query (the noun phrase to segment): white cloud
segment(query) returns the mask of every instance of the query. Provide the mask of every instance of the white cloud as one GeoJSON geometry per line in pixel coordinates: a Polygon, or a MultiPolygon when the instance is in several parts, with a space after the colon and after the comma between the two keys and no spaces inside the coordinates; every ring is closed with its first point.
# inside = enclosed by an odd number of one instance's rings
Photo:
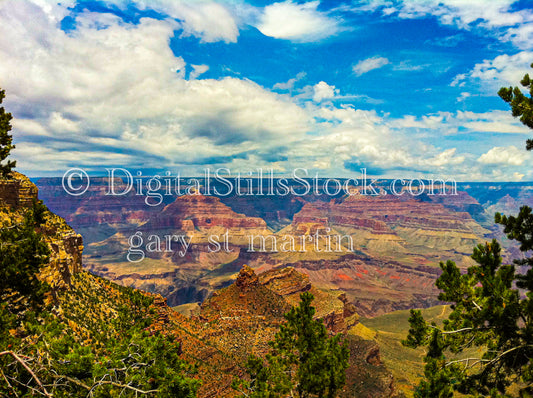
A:
{"type": "Polygon", "coordinates": [[[48,18],[58,24],[64,17],[69,14],[68,7],[72,7],[76,5],[77,0],[67,0],[59,2],[56,2],[48,0],[35,0],[32,2],[39,6],[48,17],[48,18]]]}
{"type": "Polygon", "coordinates": [[[419,71],[430,67],[435,68],[435,65],[429,64],[416,64],[411,61],[401,61],[400,63],[396,64],[393,66],[393,70],[398,71],[419,71]]]}
{"type": "Polygon", "coordinates": [[[527,151],[519,149],[514,146],[510,146],[508,147],[494,147],[487,152],[482,155],[478,158],[478,162],[485,164],[496,164],[517,166],[521,166],[530,156],[530,155],[527,151]]]}
{"type": "Polygon", "coordinates": [[[443,47],[453,47],[457,46],[457,44],[465,40],[465,38],[463,34],[455,34],[457,35],[446,36],[446,37],[430,39],[426,40],[426,43],[435,45],[443,47]]]}
{"type": "Polygon", "coordinates": [[[481,63],[476,64],[473,69],[466,73],[457,75],[452,82],[452,86],[457,86],[462,87],[468,82],[480,85],[481,91],[494,95],[498,88],[502,86],[514,86],[518,85],[524,74],[530,72],[530,65],[533,59],[533,51],[523,51],[513,55],[507,55],[505,54],[498,56],[492,60],[485,60],[481,63]]]}
{"type": "Polygon", "coordinates": [[[207,65],[191,65],[193,69],[193,71],[191,71],[189,75],[189,79],[195,79],[209,70],[209,66],[207,65]]]}
{"type": "MultiPolygon", "coordinates": [[[[85,142],[88,152],[104,145],[103,153],[124,152],[145,154],[137,161],[157,167],[156,161],[172,164],[195,162],[204,158],[237,155],[244,152],[291,142],[302,137],[307,130],[309,117],[305,111],[285,97],[275,94],[248,80],[226,78],[221,80],[197,79],[185,80],[185,61],[174,55],[168,45],[177,23],[170,20],[161,21],[145,18],[135,26],[103,14],[104,24],[98,24],[98,14],[83,13],[78,17],[81,22],[74,33],[67,34],[59,29],[55,20],[40,8],[27,2],[0,2],[0,56],[5,62],[0,63],[0,76],[8,76],[1,84],[7,91],[6,102],[17,118],[15,140],[26,140],[36,134],[68,142],[85,142]]],[[[41,163],[44,168],[60,168],[64,154],[57,153],[57,162],[48,161],[41,163]]],[[[42,139],[41,145],[49,151],[57,150],[53,141],[42,139]]],[[[192,78],[207,70],[207,66],[196,66],[192,78]]],[[[25,152],[20,150],[15,156],[22,156],[25,152]]],[[[96,157],[89,157],[86,161],[95,161],[96,157]]]]}
{"type": "Polygon", "coordinates": [[[256,28],[264,35],[280,39],[285,39],[300,42],[310,42],[326,38],[334,35],[340,30],[339,21],[322,12],[318,11],[319,1],[313,1],[301,4],[297,4],[289,0],[288,1],[275,3],[265,7],[256,28]]]}
{"type": "Polygon", "coordinates": [[[133,0],[130,2],[123,0],[103,0],[109,4],[113,4],[124,9],[133,3],[142,10],[150,9],[164,14],[180,22],[179,26],[183,31],[183,36],[191,35],[199,38],[204,42],[212,42],[223,41],[228,43],[232,42],[236,42],[239,35],[238,27],[234,17],[225,5],[215,1],[207,0],[133,0]]]}
{"type": "Polygon", "coordinates": [[[419,118],[412,115],[406,115],[402,118],[394,120],[392,123],[393,126],[400,128],[415,128],[436,129],[441,126],[445,116],[446,115],[442,113],[434,115],[425,115],[419,118]]]}
{"type": "Polygon", "coordinates": [[[200,37],[206,42],[215,42],[221,40],[227,42],[236,42],[239,32],[235,21],[227,9],[220,4],[212,2],[191,2],[187,3],[177,2],[164,2],[169,5],[168,11],[172,17],[183,19],[184,21],[183,25],[184,33],[200,37]]]}
{"type": "Polygon", "coordinates": [[[467,99],[472,97],[472,94],[468,92],[461,92],[460,96],[457,99],[458,102],[463,102],[467,100],[467,99]]]}
{"type": "Polygon", "coordinates": [[[286,90],[290,91],[294,89],[295,84],[299,81],[303,79],[307,76],[307,72],[299,72],[295,77],[290,79],[286,82],[276,83],[273,87],[273,89],[282,90],[286,90]]]}
{"type": "Polygon", "coordinates": [[[358,77],[372,70],[381,68],[386,65],[389,64],[389,60],[384,57],[375,56],[377,57],[372,57],[358,62],[357,64],[353,66],[353,71],[358,77]]]}
{"type": "Polygon", "coordinates": [[[529,9],[516,10],[512,8],[516,0],[427,0],[423,1],[417,0],[400,0],[393,2],[378,0],[368,0],[364,7],[358,6],[351,7],[354,12],[381,10],[382,14],[388,16],[393,15],[403,19],[425,18],[429,16],[435,16],[441,24],[460,28],[466,30],[480,29],[484,34],[488,33],[503,40],[510,40],[520,49],[532,49],[533,21],[533,11],[529,9]]]}
{"type": "Polygon", "coordinates": [[[427,164],[430,165],[440,167],[454,165],[462,164],[466,159],[464,155],[454,156],[456,152],[457,148],[451,148],[442,152],[427,160],[427,164]]]}
{"type": "Polygon", "coordinates": [[[417,118],[411,115],[405,115],[404,117],[391,121],[391,125],[396,128],[407,129],[413,128],[418,129],[439,130],[443,134],[457,134],[461,129],[461,134],[476,133],[482,132],[495,133],[530,134],[530,130],[517,119],[512,117],[511,113],[507,111],[494,110],[482,113],[477,113],[469,111],[458,111],[454,113],[446,112],[439,112],[435,114],[422,116],[417,118]]]}
{"type": "Polygon", "coordinates": [[[522,24],[508,29],[506,34],[505,34],[502,39],[511,41],[516,44],[517,47],[523,49],[531,49],[532,47],[531,43],[533,43],[533,23],[529,23],[527,24],[522,24]]]}
{"type": "Polygon", "coordinates": [[[339,90],[336,90],[335,86],[328,85],[326,82],[322,81],[318,83],[313,87],[314,91],[313,100],[316,102],[320,102],[325,99],[330,99],[335,97],[337,91],[339,90]]]}
{"type": "Polygon", "coordinates": [[[79,123],[68,119],[58,112],[52,112],[49,118],[48,125],[51,130],[61,133],[78,133],[80,130],[79,123]]]}

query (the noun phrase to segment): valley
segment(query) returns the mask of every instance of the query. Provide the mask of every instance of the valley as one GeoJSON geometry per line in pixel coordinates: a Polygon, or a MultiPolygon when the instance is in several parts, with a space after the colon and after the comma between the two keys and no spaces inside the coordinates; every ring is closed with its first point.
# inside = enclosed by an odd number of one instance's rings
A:
{"type": "MultiPolygon", "coordinates": [[[[246,380],[245,362],[250,354],[264,356],[287,311],[299,303],[301,293],[308,292],[314,296],[315,317],[322,320],[330,334],[343,333],[351,354],[345,386],[340,397],[391,398],[410,396],[423,371],[422,350],[413,350],[400,345],[408,330],[408,308],[425,308],[423,315],[439,324],[449,311],[438,302],[434,283],[439,274],[438,261],[452,258],[463,268],[472,263],[469,254],[473,246],[501,233],[488,222],[489,218],[482,206],[466,192],[462,192],[447,206],[445,201],[386,196],[372,197],[352,196],[323,200],[312,197],[283,199],[294,206],[277,213],[265,211],[261,201],[239,201],[233,210],[230,200],[200,195],[183,196],[157,210],[147,209],[132,196],[130,205],[111,200],[95,185],[88,199],[82,200],[63,195],[50,181],[39,189],[18,173],[14,181],[0,188],[0,197],[11,218],[18,217],[10,208],[20,212],[39,196],[85,235],[76,234],[61,217],[49,212],[44,228],[52,253],[49,264],[39,276],[53,288],[57,310],[75,333],[87,334],[96,319],[124,310],[105,297],[111,293],[116,300],[127,301],[130,294],[142,294],[151,300],[149,314],[155,316],[148,330],[170,336],[179,343],[180,357],[197,369],[194,378],[203,381],[198,391],[199,397],[232,397],[241,394],[233,386],[235,379],[246,380]],[[247,236],[293,238],[294,250],[250,250],[247,236]],[[345,250],[332,250],[328,233],[347,238],[337,242],[345,250]],[[316,238],[311,250],[303,250],[299,242],[316,238]],[[130,256],[135,249],[142,250],[142,260],[133,262],[130,256]],[[214,235],[218,237],[222,250],[212,249],[214,235]],[[92,302],[89,310],[80,300],[92,302]]],[[[492,205],[503,209],[510,201],[506,193],[492,205]]]]}
{"type": "MultiPolygon", "coordinates": [[[[438,262],[451,259],[464,268],[472,264],[470,256],[474,246],[496,237],[501,239],[503,234],[492,222],[494,210],[512,212],[517,210],[517,202],[530,200],[532,187],[526,184],[509,184],[465,183],[456,185],[459,191],[429,195],[424,193],[395,195],[389,190],[390,182],[384,181],[376,188],[387,195],[340,195],[334,197],[312,193],[305,195],[296,192],[301,183],[293,188],[297,194],[278,196],[250,195],[206,196],[199,193],[206,180],[198,179],[190,194],[176,197],[163,196],[165,202],[158,206],[147,206],[142,197],[132,192],[119,196],[106,195],[108,180],[94,178],[88,191],[82,196],[70,196],[62,189],[60,179],[41,178],[35,180],[45,203],[83,235],[85,244],[84,267],[91,272],[124,285],[162,294],[172,306],[200,304],[215,291],[232,283],[243,264],[248,264],[258,273],[290,266],[308,275],[313,284],[328,289],[342,289],[364,316],[374,316],[397,310],[436,305],[438,290],[433,285],[439,273],[438,262]]],[[[512,258],[519,250],[503,238],[507,257],[512,258]]],[[[122,193],[126,183],[117,177],[113,188],[122,193]]]]}

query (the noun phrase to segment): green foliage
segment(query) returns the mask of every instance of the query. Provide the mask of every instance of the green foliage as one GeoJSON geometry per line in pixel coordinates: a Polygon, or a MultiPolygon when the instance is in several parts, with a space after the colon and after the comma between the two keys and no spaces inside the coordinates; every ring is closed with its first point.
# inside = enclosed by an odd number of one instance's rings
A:
{"type": "MultiPolygon", "coordinates": [[[[10,123],[12,116],[10,113],[5,112],[5,108],[0,106],[0,177],[7,177],[15,166],[17,162],[9,160],[4,164],[1,163],[9,156],[11,150],[16,147],[12,143],[12,137],[9,133],[12,127],[10,123]]],[[[5,91],[0,89],[0,105],[1,105],[5,96],[5,91]]]]}
{"type": "Polygon", "coordinates": [[[40,206],[36,203],[33,210],[27,211],[21,222],[16,222],[11,225],[6,225],[0,229],[0,296],[4,304],[14,313],[19,313],[30,307],[34,309],[41,306],[44,294],[48,287],[38,279],[37,275],[41,267],[49,261],[49,250],[42,237],[36,230],[42,223],[42,216],[40,206]]]}
{"type": "Polygon", "coordinates": [[[314,296],[308,292],[301,294],[301,301],[299,307],[293,307],[285,316],[287,322],[281,326],[273,341],[269,343],[273,349],[266,357],[266,362],[262,359],[255,356],[250,357],[247,368],[252,380],[247,387],[250,397],[263,398],[277,397],[287,395],[303,397],[324,397],[331,398],[336,397],[339,390],[345,384],[345,371],[348,366],[349,352],[345,344],[341,344],[341,335],[330,337],[322,321],[313,319],[315,309],[311,305],[314,296]]]}
{"type": "MultiPolygon", "coordinates": [[[[526,74],[520,82],[523,87],[529,91],[529,97],[525,96],[519,87],[508,87],[510,88],[502,87],[498,92],[498,94],[503,100],[511,105],[512,113],[513,117],[520,117],[520,121],[525,125],[533,129],[533,88],[529,74],[526,74]]],[[[528,139],[526,143],[526,149],[529,150],[533,149],[533,139],[528,139]]],[[[532,63],[530,67],[533,67],[532,63]]]]}
{"type": "MultiPolygon", "coordinates": [[[[509,397],[509,385],[519,385],[521,397],[533,396],[533,306],[533,258],[526,256],[533,247],[533,216],[531,208],[523,206],[517,216],[495,215],[495,221],[503,226],[508,238],[518,241],[525,258],[514,260],[514,264],[526,270],[516,274],[514,265],[502,265],[501,250],[497,240],[475,247],[472,257],[478,264],[468,268],[465,274],[451,261],[439,264],[443,272],[435,284],[442,290],[438,299],[452,303],[452,311],[442,328],[426,323],[419,311],[411,311],[409,335],[403,344],[410,347],[427,346],[425,378],[420,384],[414,396],[421,398],[442,397],[452,397],[455,391],[474,396],[509,397]],[[454,355],[476,347],[482,354],[472,358],[449,360],[446,356],[454,355]]],[[[497,94],[511,106],[513,116],[518,117],[524,125],[533,128],[533,86],[527,73],[520,84],[529,91],[529,97],[525,96],[518,87],[501,88],[497,94]]],[[[527,151],[533,149],[533,140],[529,139],[526,144],[527,151]]]]}
{"type": "MultiPolygon", "coordinates": [[[[494,241],[476,246],[472,257],[478,264],[471,267],[463,274],[453,262],[441,263],[442,273],[436,284],[442,291],[438,299],[452,303],[452,312],[441,329],[434,324],[429,326],[418,311],[411,311],[409,335],[403,344],[412,347],[427,346],[425,376],[416,392],[416,397],[452,397],[454,391],[475,396],[486,396],[497,397],[508,396],[508,387],[515,382],[522,382],[524,393],[529,387],[533,366],[529,359],[533,354],[533,332],[531,290],[522,295],[515,287],[515,281],[522,287],[531,286],[531,275],[516,275],[514,265],[502,265],[499,242],[494,241]],[[483,353],[477,357],[454,360],[446,358],[477,346],[483,353]]],[[[523,208],[518,218],[497,216],[496,220],[504,225],[509,237],[518,239],[524,249],[530,246],[531,233],[522,235],[523,230],[532,220],[530,209],[523,208]]],[[[529,259],[519,261],[530,263],[529,259]]]]}
{"type": "MultiPolygon", "coordinates": [[[[108,304],[108,300],[115,299],[116,305],[109,310],[117,316],[95,320],[93,310],[104,309],[95,299],[94,305],[77,309],[66,307],[61,317],[45,311],[27,317],[18,328],[16,336],[7,333],[1,344],[24,359],[47,391],[55,397],[120,397],[146,396],[195,398],[199,382],[191,378],[195,370],[180,358],[180,344],[171,337],[148,328],[154,320],[148,316],[151,299],[132,289],[121,288],[119,296],[108,297],[102,295],[101,300],[108,304]],[[125,305],[131,299],[132,307],[125,305]]],[[[32,391],[42,392],[25,368],[10,356],[0,356],[0,368],[6,379],[0,378],[0,396],[17,393],[20,397],[32,391]]],[[[95,292],[111,289],[116,294],[114,286],[101,280],[95,284],[95,277],[82,273],[75,276],[72,289],[61,293],[60,301],[69,300],[77,307],[83,306],[83,302],[95,292]]],[[[0,313],[0,322],[9,321],[9,314],[0,313]]]]}
{"type": "Polygon", "coordinates": [[[48,246],[38,231],[47,227],[42,224],[47,217],[46,207],[37,201],[18,221],[4,226],[0,231],[0,363],[0,396],[109,397],[122,397],[145,396],[193,398],[200,382],[191,378],[196,370],[182,360],[180,343],[164,331],[152,326],[157,313],[153,307],[153,299],[134,289],[119,286],[83,272],[72,275],[70,288],[54,292],[54,307],[43,305],[44,294],[50,294],[50,288],[36,277],[41,268],[48,263],[48,246]]]}

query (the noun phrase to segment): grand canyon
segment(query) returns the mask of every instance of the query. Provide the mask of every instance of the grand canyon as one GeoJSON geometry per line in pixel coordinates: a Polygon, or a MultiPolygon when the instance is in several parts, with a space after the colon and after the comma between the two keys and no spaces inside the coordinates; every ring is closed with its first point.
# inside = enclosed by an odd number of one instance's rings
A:
{"type": "MultiPolygon", "coordinates": [[[[118,196],[108,195],[108,180],[95,177],[85,195],[75,196],[66,193],[60,178],[37,178],[31,182],[19,173],[13,182],[0,186],[1,201],[7,208],[23,209],[39,196],[53,213],[47,228],[52,254],[50,266],[41,273],[58,291],[83,289],[97,292],[102,282],[97,277],[142,291],[155,299],[152,310],[157,316],[156,329],[165,331],[179,340],[183,358],[199,367],[198,377],[203,381],[198,394],[202,397],[234,396],[237,392],[232,386],[233,379],[245,377],[244,366],[250,353],[263,355],[288,309],[298,304],[300,293],[311,292],[315,298],[316,317],[321,319],[332,334],[343,333],[351,353],[343,397],[409,397],[422,372],[421,352],[400,347],[408,327],[406,309],[425,308],[425,315],[438,321],[450,310],[439,301],[435,282],[440,274],[439,262],[451,259],[464,269],[473,264],[471,253],[475,245],[497,237],[504,243],[504,258],[513,259],[520,251],[493,222],[493,212],[515,213],[521,203],[533,203],[532,184],[458,183],[457,190],[438,195],[394,195],[385,191],[388,181],[382,182],[383,195],[289,195],[269,197],[254,195],[212,196],[198,192],[166,199],[160,206],[147,206],[143,197],[134,193],[118,196]],[[132,256],[132,241],[158,236],[158,240],[133,246],[142,252],[142,257],[132,256]],[[252,239],[264,239],[265,247],[250,249],[252,239]],[[279,250],[283,242],[291,242],[286,250],[279,250]],[[314,237],[304,249],[301,242],[314,237]],[[219,237],[217,246],[213,242],[213,236],[219,237]]],[[[114,183],[119,186],[124,183],[118,178],[114,183]]]]}
{"type": "MultiPolygon", "coordinates": [[[[322,288],[343,290],[362,316],[374,316],[397,310],[437,305],[438,290],[433,285],[439,274],[439,261],[453,260],[465,268],[472,264],[471,256],[474,245],[504,236],[493,222],[493,213],[497,211],[508,214],[516,213],[520,204],[533,202],[529,184],[508,184],[468,183],[458,184],[457,194],[413,195],[340,195],[333,197],[325,195],[245,196],[206,196],[199,193],[169,198],[159,206],[147,206],[140,195],[109,196],[106,178],[94,179],[89,191],[79,197],[68,195],[63,189],[59,178],[35,178],[41,197],[50,209],[62,217],[84,237],[85,249],[83,257],[84,267],[91,272],[121,284],[163,295],[173,307],[190,309],[198,306],[215,291],[232,283],[243,265],[247,264],[259,274],[271,270],[292,267],[308,276],[312,284],[322,288]],[[160,237],[162,249],[154,251],[145,251],[143,261],[128,262],[129,238],[139,232],[146,238],[151,235],[160,237]],[[185,251],[167,250],[163,236],[187,236],[190,244],[185,251]],[[276,236],[278,244],[293,236],[293,250],[275,250],[269,245],[276,236]],[[209,237],[225,235],[226,246],[215,250],[209,248],[209,237]],[[266,250],[250,250],[250,237],[263,238],[267,244],[266,250]],[[302,251],[301,236],[322,236],[321,240],[302,251]],[[341,251],[326,247],[327,237],[343,237],[341,251]]],[[[506,241],[506,255],[512,259],[518,249],[506,241]]]]}

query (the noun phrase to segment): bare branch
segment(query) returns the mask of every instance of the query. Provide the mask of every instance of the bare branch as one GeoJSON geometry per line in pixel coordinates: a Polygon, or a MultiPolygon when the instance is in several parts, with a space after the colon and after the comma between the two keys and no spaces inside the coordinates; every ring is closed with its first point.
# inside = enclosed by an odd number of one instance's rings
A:
{"type": "Polygon", "coordinates": [[[4,373],[2,369],[0,369],[0,372],[2,376],[6,382],[8,386],[14,393],[16,397],[20,397],[19,396],[12,386],[9,382],[9,381],[4,373]]]}
{"type": "MultiPolygon", "coordinates": [[[[441,334],[446,335],[459,333],[471,331],[480,331],[485,330],[494,329],[494,327],[468,327],[466,328],[462,328],[457,330],[447,331],[441,331],[441,334]]],[[[432,325],[427,325],[432,328],[440,330],[440,328],[437,327],[432,325]]]]}
{"type": "Polygon", "coordinates": [[[50,395],[39,379],[32,370],[26,363],[23,359],[18,356],[15,352],[11,351],[2,351],[1,353],[0,351],[0,356],[9,355],[10,355],[26,369],[35,380],[44,393],[45,396],[48,397],[52,398],[52,395],[50,395]]]}
{"type": "Polygon", "coordinates": [[[154,389],[156,390],[151,390],[145,391],[137,388],[130,385],[117,383],[118,382],[108,381],[101,381],[91,387],[91,391],[92,390],[102,385],[112,385],[119,388],[128,389],[140,394],[147,394],[156,393],[160,390],[154,389]]]}
{"type": "Polygon", "coordinates": [[[445,365],[445,367],[447,367],[453,364],[458,363],[465,362],[467,363],[465,367],[470,368],[481,362],[489,362],[489,360],[485,360],[480,358],[464,358],[466,359],[461,359],[448,362],[445,365]],[[469,365],[470,361],[476,361],[471,366],[469,365]]]}

